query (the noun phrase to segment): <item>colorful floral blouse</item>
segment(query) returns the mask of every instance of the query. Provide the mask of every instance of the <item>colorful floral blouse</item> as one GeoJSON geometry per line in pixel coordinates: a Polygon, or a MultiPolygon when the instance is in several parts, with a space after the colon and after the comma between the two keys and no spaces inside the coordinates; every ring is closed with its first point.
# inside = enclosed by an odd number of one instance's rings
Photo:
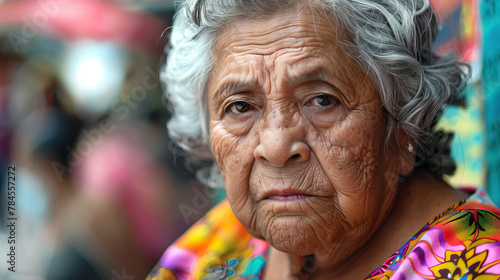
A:
{"type": "MultiPolygon", "coordinates": [[[[385,262],[365,279],[458,279],[477,280],[500,279],[500,211],[489,199],[484,190],[479,189],[471,197],[451,207],[428,223],[385,262]]],[[[170,280],[199,279],[207,280],[212,279],[224,280],[229,279],[262,279],[267,257],[268,243],[252,237],[237,220],[233,214],[227,201],[223,201],[167,249],[157,265],[146,279],[166,279],[170,280]]]]}

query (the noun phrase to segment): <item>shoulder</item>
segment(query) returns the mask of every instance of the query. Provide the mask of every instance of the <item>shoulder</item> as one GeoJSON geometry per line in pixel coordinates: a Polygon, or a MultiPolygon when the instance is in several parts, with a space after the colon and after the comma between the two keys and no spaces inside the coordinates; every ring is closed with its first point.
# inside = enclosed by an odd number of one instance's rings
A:
{"type": "Polygon", "coordinates": [[[470,238],[475,239],[491,235],[498,235],[500,223],[500,209],[495,205],[491,201],[483,189],[479,189],[467,199],[452,206],[428,223],[427,227],[434,227],[442,229],[453,228],[456,234],[460,234],[462,238],[468,239],[470,238]],[[473,234],[471,231],[473,229],[473,234]]]}
{"type": "MultiPolygon", "coordinates": [[[[470,198],[451,207],[432,220],[401,248],[385,265],[385,271],[379,276],[407,279],[413,279],[413,277],[422,277],[428,279],[464,279],[476,279],[478,275],[492,277],[486,279],[495,279],[500,278],[500,209],[489,200],[484,190],[478,190],[470,198]]],[[[372,279],[385,279],[379,277],[375,277],[372,279]]]]}
{"type": "MultiPolygon", "coordinates": [[[[215,207],[203,218],[194,225],[173,244],[167,249],[160,260],[147,279],[201,279],[207,277],[211,279],[209,274],[227,274],[227,276],[249,272],[250,267],[257,268],[254,272],[250,271],[252,275],[260,273],[265,263],[263,257],[268,246],[266,242],[253,238],[244,228],[235,217],[227,201],[223,201],[215,207]]],[[[213,279],[227,279],[218,277],[213,279]]]]}

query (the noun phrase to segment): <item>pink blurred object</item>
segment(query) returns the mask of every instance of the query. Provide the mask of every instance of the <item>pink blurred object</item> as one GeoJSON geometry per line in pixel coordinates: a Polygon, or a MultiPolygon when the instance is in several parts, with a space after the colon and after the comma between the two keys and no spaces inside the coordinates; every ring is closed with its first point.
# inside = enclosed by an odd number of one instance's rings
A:
{"type": "Polygon", "coordinates": [[[17,26],[21,28],[21,35],[29,39],[40,34],[54,37],[66,41],[73,41],[83,39],[102,41],[111,41],[131,47],[148,53],[157,54],[161,53],[166,39],[161,36],[169,24],[154,16],[137,11],[128,10],[122,5],[103,0],[44,0],[40,1],[30,0],[16,0],[0,3],[0,26],[17,26]]]}
{"type": "Polygon", "coordinates": [[[162,252],[165,245],[163,241],[169,238],[169,224],[167,207],[170,203],[168,194],[168,183],[162,175],[165,167],[159,165],[134,141],[123,135],[109,136],[91,148],[89,153],[81,158],[81,162],[76,168],[76,183],[82,193],[98,198],[110,201],[117,201],[128,218],[137,237],[140,249],[146,255],[153,258],[162,252]]]}

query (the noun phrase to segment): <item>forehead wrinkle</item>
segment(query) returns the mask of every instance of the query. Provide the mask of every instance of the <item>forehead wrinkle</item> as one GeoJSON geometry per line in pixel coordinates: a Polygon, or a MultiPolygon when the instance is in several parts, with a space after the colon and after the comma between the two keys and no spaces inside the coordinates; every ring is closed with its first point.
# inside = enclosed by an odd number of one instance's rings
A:
{"type": "Polygon", "coordinates": [[[339,70],[334,67],[331,67],[332,63],[330,59],[320,57],[307,57],[289,65],[285,65],[284,69],[281,69],[285,78],[284,85],[294,87],[301,86],[313,82],[326,82],[331,86],[337,88],[344,99],[348,102],[351,101],[347,98],[353,96],[353,91],[352,93],[353,86],[350,80],[346,80],[338,74],[339,70]]]}
{"type": "Polygon", "coordinates": [[[235,39],[231,42],[216,49],[220,50],[219,54],[222,56],[229,57],[242,55],[261,56],[267,60],[271,59],[272,60],[284,54],[290,56],[294,56],[295,52],[299,56],[323,47],[328,44],[323,38],[304,33],[305,34],[296,34],[292,36],[277,38],[278,36],[270,37],[268,42],[255,38],[235,39]]]}
{"type": "Polygon", "coordinates": [[[286,11],[280,11],[283,13],[290,13],[294,15],[293,19],[283,24],[280,17],[271,16],[255,18],[251,19],[237,20],[218,31],[217,39],[215,43],[216,49],[221,50],[227,49],[238,52],[240,48],[250,48],[265,54],[271,54],[265,52],[269,50],[269,44],[283,44],[293,48],[294,45],[301,46],[304,42],[304,38],[310,41],[320,42],[324,39],[318,34],[323,31],[328,32],[332,32],[332,22],[319,16],[317,21],[315,16],[313,23],[300,12],[286,11]],[[224,42],[227,34],[231,34],[231,40],[224,42]],[[265,21],[265,26],[261,23],[265,21]]]}
{"type": "Polygon", "coordinates": [[[236,70],[230,67],[224,67],[220,69],[221,67],[214,69],[213,75],[210,80],[215,83],[214,94],[215,104],[219,104],[222,100],[235,93],[246,91],[253,91],[257,92],[265,90],[263,87],[266,82],[266,75],[262,74],[263,67],[258,67],[258,64],[262,64],[260,60],[255,60],[251,63],[241,63],[233,62],[228,64],[232,66],[236,66],[236,70]],[[228,72],[224,69],[233,69],[232,71],[228,72]]]}

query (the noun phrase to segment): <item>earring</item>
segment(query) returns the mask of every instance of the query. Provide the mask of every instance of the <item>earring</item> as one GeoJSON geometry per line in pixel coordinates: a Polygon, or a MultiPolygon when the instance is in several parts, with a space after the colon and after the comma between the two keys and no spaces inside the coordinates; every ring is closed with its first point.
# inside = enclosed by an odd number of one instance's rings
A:
{"type": "Polygon", "coordinates": [[[414,149],[412,144],[410,143],[408,143],[407,148],[410,153],[413,153],[414,149]]]}

